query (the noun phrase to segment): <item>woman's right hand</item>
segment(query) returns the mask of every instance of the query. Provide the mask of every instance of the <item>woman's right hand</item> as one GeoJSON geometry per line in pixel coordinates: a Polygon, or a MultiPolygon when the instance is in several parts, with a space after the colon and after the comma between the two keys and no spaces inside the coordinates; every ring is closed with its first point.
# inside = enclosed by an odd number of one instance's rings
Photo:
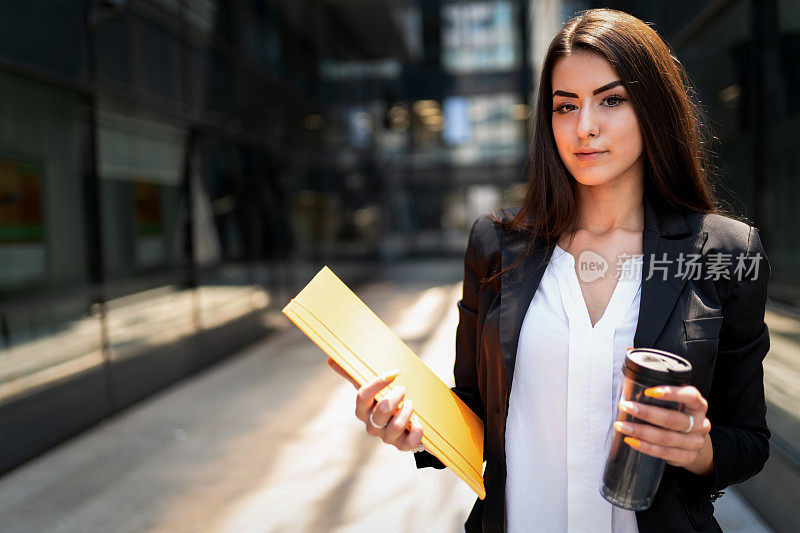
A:
{"type": "Polygon", "coordinates": [[[374,380],[360,387],[336,362],[329,358],[328,363],[336,372],[350,381],[357,390],[355,414],[357,418],[365,423],[367,433],[372,436],[379,437],[386,443],[394,446],[401,451],[409,451],[414,450],[420,445],[423,432],[422,426],[416,417],[412,416],[413,408],[410,397],[404,400],[406,390],[402,386],[394,388],[384,399],[379,402],[375,400],[375,395],[391,383],[395,378],[397,374],[386,376],[380,376],[374,380]],[[371,414],[372,421],[382,428],[374,427],[370,420],[371,414]]]}

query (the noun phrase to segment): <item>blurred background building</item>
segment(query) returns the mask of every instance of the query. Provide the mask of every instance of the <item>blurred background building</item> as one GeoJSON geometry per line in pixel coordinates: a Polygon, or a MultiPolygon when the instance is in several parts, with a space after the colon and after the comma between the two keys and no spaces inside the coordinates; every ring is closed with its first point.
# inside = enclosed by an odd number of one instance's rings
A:
{"type": "MultiPolygon", "coordinates": [[[[470,221],[490,209],[520,203],[531,120],[530,107],[544,52],[555,32],[575,11],[593,7],[620,8],[650,22],[672,45],[691,76],[717,138],[715,166],[728,187],[724,200],[759,228],[773,268],[770,298],[789,326],[772,348],[799,368],[800,296],[799,151],[800,111],[800,4],[791,0],[675,0],[670,2],[550,0],[29,0],[0,2],[0,471],[8,470],[86,427],[243,346],[268,331],[267,312],[280,308],[321,264],[332,264],[348,282],[365,278],[374,262],[424,254],[462,254],[470,221]]],[[[795,512],[785,499],[800,492],[800,427],[798,382],[775,390],[770,409],[775,434],[772,466],[742,491],[766,517],[795,512]]]]}

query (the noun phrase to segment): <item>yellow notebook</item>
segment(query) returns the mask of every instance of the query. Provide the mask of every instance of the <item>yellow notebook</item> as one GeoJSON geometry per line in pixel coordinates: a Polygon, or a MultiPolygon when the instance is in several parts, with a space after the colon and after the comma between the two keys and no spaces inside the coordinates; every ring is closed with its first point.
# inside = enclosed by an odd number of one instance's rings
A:
{"type": "Polygon", "coordinates": [[[282,311],[289,318],[353,378],[361,385],[392,369],[399,369],[402,373],[376,397],[380,401],[391,388],[401,385],[406,388],[406,397],[411,398],[415,413],[423,427],[422,442],[427,449],[460,477],[483,499],[485,495],[482,473],[484,428],[481,419],[454,393],[326,266],[311,281],[282,311]]]}

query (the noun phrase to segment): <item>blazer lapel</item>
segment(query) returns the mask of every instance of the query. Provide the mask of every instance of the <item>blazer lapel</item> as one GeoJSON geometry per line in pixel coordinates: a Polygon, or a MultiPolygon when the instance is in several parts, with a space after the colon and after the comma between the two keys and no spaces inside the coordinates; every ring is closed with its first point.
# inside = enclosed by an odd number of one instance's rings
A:
{"type": "Polygon", "coordinates": [[[679,275],[679,269],[683,267],[678,258],[688,259],[688,254],[700,254],[709,235],[704,231],[693,235],[682,214],[674,211],[664,212],[656,211],[645,194],[644,202],[645,220],[643,235],[643,255],[640,304],[638,321],[633,343],[635,347],[653,347],[664,327],[687,280],[685,276],[679,275]]]}
{"type": "MultiPolygon", "coordinates": [[[[540,241],[535,240],[529,253],[522,257],[516,267],[503,274],[501,278],[500,327],[499,333],[502,356],[506,371],[508,390],[511,389],[519,336],[525,315],[541,280],[552,253],[554,246],[545,247],[540,241]]],[[[525,234],[504,232],[502,242],[502,270],[506,269],[525,253],[528,238],[525,234]]]]}
{"type": "MultiPolygon", "coordinates": [[[[652,347],[663,329],[687,280],[678,275],[679,264],[678,257],[701,253],[708,236],[707,232],[692,233],[684,217],[676,211],[663,212],[656,210],[645,193],[644,201],[643,258],[639,317],[634,338],[634,347],[652,347]],[[647,279],[652,266],[653,274],[647,279]]],[[[522,258],[517,266],[502,275],[500,311],[500,346],[510,391],[512,382],[520,331],[525,315],[539,285],[554,248],[553,243],[548,246],[538,240],[534,240],[531,251],[522,258]]],[[[523,233],[502,233],[502,270],[508,269],[525,251],[527,238],[523,233]]]]}

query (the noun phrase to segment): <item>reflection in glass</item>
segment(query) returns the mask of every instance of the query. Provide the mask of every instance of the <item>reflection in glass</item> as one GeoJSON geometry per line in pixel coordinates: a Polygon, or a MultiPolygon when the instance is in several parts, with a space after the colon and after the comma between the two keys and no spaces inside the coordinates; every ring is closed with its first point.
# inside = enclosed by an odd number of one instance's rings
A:
{"type": "Polygon", "coordinates": [[[442,6],[442,65],[449,71],[460,73],[510,70],[518,66],[520,45],[516,22],[517,15],[510,1],[485,2],[452,3],[442,6]]]}
{"type": "Polygon", "coordinates": [[[0,320],[3,324],[3,342],[0,346],[0,405],[80,374],[104,364],[101,348],[101,325],[99,317],[88,314],[87,295],[79,295],[0,312],[0,320]]]}
{"type": "Polygon", "coordinates": [[[262,310],[269,304],[269,298],[264,288],[257,285],[253,282],[254,274],[247,265],[226,265],[215,272],[204,275],[201,279],[201,284],[197,291],[199,314],[199,322],[204,329],[211,329],[229,323],[250,313],[257,310],[262,310]]]}
{"type": "Polygon", "coordinates": [[[116,361],[147,353],[158,347],[174,343],[197,332],[194,320],[194,305],[192,291],[180,288],[175,285],[166,285],[110,300],[106,306],[106,319],[111,359],[116,361]]]}

